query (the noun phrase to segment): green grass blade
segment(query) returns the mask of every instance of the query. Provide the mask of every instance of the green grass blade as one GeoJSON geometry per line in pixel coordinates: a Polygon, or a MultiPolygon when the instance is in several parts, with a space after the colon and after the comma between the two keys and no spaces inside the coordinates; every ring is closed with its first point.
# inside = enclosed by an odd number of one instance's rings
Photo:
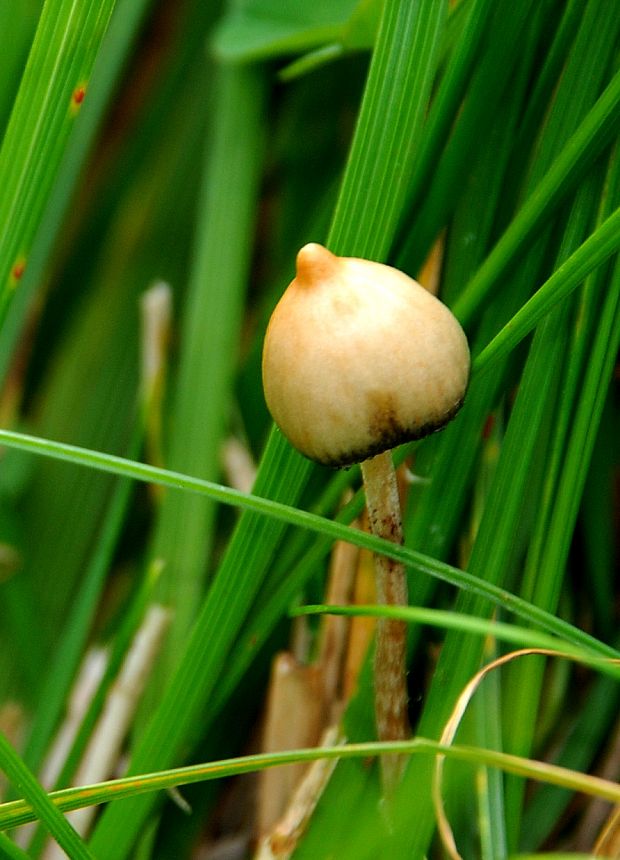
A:
{"type": "Polygon", "coordinates": [[[458,42],[450,57],[448,66],[433,100],[416,161],[415,172],[410,183],[409,195],[412,201],[416,203],[423,183],[432,173],[435,168],[434,161],[441,151],[443,142],[449,133],[450,127],[459,108],[481,42],[489,23],[489,18],[494,4],[488,0],[476,0],[464,6],[467,19],[460,33],[458,42]]]}
{"type": "MultiPolygon", "coordinates": [[[[482,860],[505,860],[508,852],[505,823],[504,776],[496,770],[481,768],[476,776],[475,782],[478,811],[477,815],[480,832],[480,845],[482,860]]],[[[476,741],[481,747],[502,750],[502,713],[501,680],[497,673],[491,673],[481,690],[474,706],[476,741]]],[[[496,657],[494,640],[488,640],[484,659],[496,657]]]]}
{"type": "MultiPolygon", "coordinates": [[[[562,748],[554,760],[559,765],[584,772],[591,767],[613,728],[620,700],[620,691],[617,683],[608,678],[600,677],[592,685],[585,700],[575,715],[562,748]]],[[[525,807],[521,832],[520,847],[524,850],[534,850],[548,840],[573,796],[568,792],[560,791],[551,786],[539,786],[525,807]]]]}
{"type": "MultiPolygon", "coordinates": [[[[556,609],[564,579],[562,575],[564,570],[585,481],[590,458],[620,342],[620,265],[616,265],[614,275],[601,312],[600,323],[589,359],[581,389],[582,393],[575,413],[556,493],[541,558],[536,570],[537,579],[533,597],[536,603],[551,611],[556,609]]],[[[528,675],[523,670],[517,674],[523,688],[528,690],[528,698],[518,703],[532,716],[536,711],[538,695],[543,681],[542,666],[531,666],[528,675]]],[[[525,720],[519,720],[519,711],[514,708],[516,724],[519,728],[512,748],[522,753],[529,751],[534,725],[529,732],[525,720]]]]}
{"type": "Polygon", "coordinates": [[[437,63],[439,45],[447,11],[446,4],[440,0],[431,0],[427,3],[388,3],[380,26],[377,45],[367,80],[366,91],[329,237],[329,246],[335,253],[381,260],[386,258],[398,221],[422,136],[423,125],[437,63]]]}
{"type": "MultiPolygon", "coordinates": [[[[153,123],[158,133],[149,133],[147,149],[142,134],[133,137],[104,174],[91,171],[88,186],[71,221],[70,236],[74,243],[71,259],[61,270],[44,317],[40,322],[38,340],[42,348],[33,377],[36,388],[31,393],[26,420],[41,433],[107,451],[124,452],[135,418],[139,360],[138,301],[143,289],[165,273],[175,285],[183,282],[186,272],[190,226],[195,207],[195,166],[204,146],[203,113],[195,110],[196,94],[208,81],[199,29],[184,33],[183,48],[190,55],[172,83],[167,75],[165,89],[140,117],[150,131],[153,123]]],[[[19,578],[30,585],[35,598],[29,602],[31,618],[44,611],[48,624],[29,627],[32,639],[40,638],[44,648],[55,647],[98,531],[112,485],[107,480],[56,464],[39,465],[20,498],[20,522],[37,524],[37,541],[23,541],[24,571],[19,578]]],[[[30,660],[31,648],[13,659],[30,660]]],[[[198,9],[199,18],[214,11],[198,9]]]]}
{"type": "MultiPolygon", "coordinates": [[[[0,429],[0,443],[22,450],[40,454],[142,481],[203,494],[221,503],[237,506],[251,513],[269,517],[273,520],[306,529],[336,540],[344,540],[367,550],[388,556],[415,570],[461,588],[474,597],[480,597],[541,627],[551,633],[565,637],[572,643],[591,649],[593,653],[608,657],[619,656],[614,649],[575,627],[491,583],[407,547],[397,545],[336,521],[324,518],[270,498],[246,493],[210,482],[110,455],[0,429]]],[[[202,611],[205,620],[209,616],[209,606],[205,604],[202,611]]],[[[201,625],[197,623],[194,632],[197,640],[203,640],[198,631],[201,625]]],[[[218,587],[228,590],[233,584],[221,582],[218,587]]],[[[299,456],[300,469],[307,468],[307,462],[299,456]]],[[[205,632],[206,640],[213,636],[213,630],[205,632]]]]}
{"type": "Polygon", "coordinates": [[[0,332],[0,380],[5,378],[16,343],[23,330],[25,314],[35,291],[40,284],[46,264],[66,218],[67,210],[85,162],[100,128],[104,114],[148,4],[148,0],[118,0],[93,68],[88,94],[74,122],[75,126],[68,140],[47,202],[44,207],[28,260],[28,264],[0,332]]]}
{"type": "Polygon", "coordinates": [[[13,292],[18,284],[30,254],[32,243],[82,101],[85,95],[94,62],[114,6],[114,0],[87,0],[78,4],[70,0],[54,0],[45,3],[27,64],[0,152],[0,186],[4,190],[0,202],[0,222],[3,226],[0,242],[0,325],[4,319],[13,292]]]}
{"type": "MultiPolygon", "coordinates": [[[[214,103],[211,119],[214,140],[207,150],[204,180],[197,223],[196,246],[185,313],[179,371],[175,383],[176,394],[167,460],[172,469],[214,480],[219,478],[222,444],[229,417],[229,399],[237,353],[236,346],[248,279],[259,181],[261,173],[266,81],[265,70],[252,66],[235,66],[216,69],[214,103]]],[[[205,571],[213,539],[215,505],[208,499],[181,493],[167,493],[162,502],[154,538],[153,555],[166,561],[160,584],[160,599],[175,610],[167,642],[174,664],[204,591],[205,571]]]]}
{"type": "Polygon", "coordinates": [[[26,59],[40,13],[42,3],[37,0],[30,0],[20,3],[19,14],[15,15],[15,4],[9,0],[1,0],[0,5],[0,30],[5,36],[2,69],[0,76],[0,138],[4,131],[26,59]]]}
{"type": "Polygon", "coordinates": [[[590,273],[620,249],[620,209],[617,209],[552,275],[493,339],[474,360],[472,371],[479,374],[491,367],[495,361],[509,353],[515,346],[529,334],[546,314],[556,305],[567,298],[574,289],[579,286],[590,273]]]}
{"type": "Polygon", "coordinates": [[[309,605],[296,608],[290,613],[294,617],[319,614],[337,615],[347,617],[381,617],[402,620],[410,624],[418,624],[472,633],[483,637],[492,638],[522,648],[545,648],[565,651],[579,659],[603,669],[613,677],[620,679],[620,668],[612,663],[603,663],[600,658],[594,658],[581,648],[577,648],[569,641],[532,630],[528,628],[454,611],[409,606],[403,607],[375,605],[336,606],[330,605],[309,605]]]}
{"type": "MultiPolygon", "coordinates": [[[[67,811],[191,783],[241,774],[295,762],[308,762],[323,759],[360,759],[389,753],[435,757],[440,754],[454,760],[468,762],[475,766],[482,764],[550,783],[618,803],[620,799],[620,787],[610,781],[598,777],[588,776],[547,764],[473,746],[442,744],[417,736],[409,741],[349,744],[332,747],[322,747],[253,755],[120,779],[85,787],[68,789],[50,794],[48,801],[63,811],[67,811]]],[[[18,801],[0,806],[0,828],[5,829],[34,820],[35,816],[26,802],[18,801]]]]}
{"type": "MultiPolygon", "coordinates": [[[[546,174],[525,202],[520,212],[483,264],[453,308],[455,315],[464,322],[470,321],[475,311],[527,242],[531,241],[535,230],[575,186],[586,170],[611,141],[620,121],[620,72],[618,72],[558,156],[546,174]]],[[[617,223],[611,229],[617,230],[617,223]]]]}
{"type": "Polygon", "coordinates": [[[18,846],[4,833],[0,833],[0,855],[6,860],[28,860],[29,855],[18,846]]]}
{"type": "MultiPolygon", "coordinates": [[[[536,509],[540,482],[540,452],[544,451],[548,411],[541,393],[558,384],[557,375],[558,349],[555,356],[556,369],[549,379],[550,360],[554,345],[538,337],[534,341],[505,438],[493,488],[486,505],[469,566],[472,571],[484,578],[503,581],[515,571],[528,534],[527,516],[536,509]]],[[[449,634],[443,647],[436,679],[431,686],[420,728],[422,734],[430,734],[440,730],[446,715],[445,710],[476,667],[480,652],[460,636],[449,634]]],[[[569,134],[565,101],[573,99],[587,111],[587,94],[575,91],[575,82],[567,75],[556,97],[556,102],[545,127],[545,139],[536,149],[544,154],[533,166],[528,183],[536,198],[537,177],[551,176],[555,168],[549,169],[546,163],[553,159],[554,148],[560,148],[569,134]]],[[[403,828],[402,839],[392,848],[396,852],[413,851],[414,857],[423,854],[434,825],[432,812],[420,813],[426,801],[429,774],[422,769],[405,781],[412,794],[407,793],[407,802],[418,808],[417,829],[411,833],[403,828]]],[[[503,236],[518,236],[520,217],[518,213],[503,236]]],[[[580,89],[597,88],[597,78],[584,77],[580,89]]],[[[459,597],[457,606],[462,610],[471,605],[469,597],[459,597]]],[[[596,26],[596,15],[588,15],[588,25],[596,26]]],[[[570,116],[573,122],[579,122],[578,111],[570,116]]],[[[533,200],[531,192],[525,194],[526,200],[533,200]]],[[[600,115],[599,119],[605,123],[609,117],[600,115]]],[[[580,127],[581,131],[589,123],[587,119],[580,127]]],[[[570,144],[561,149],[565,156],[570,144]]],[[[607,34],[598,31],[602,40],[607,34]]],[[[604,74],[604,63],[598,72],[604,74]]],[[[580,131],[571,140],[579,139],[580,131]]],[[[593,100],[596,90],[588,96],[593,100]]],[[[490,259],[501,245],[500,241],[490,259]]],[[[587,148],[589,138],[583,141],[587,148]]]]}
{"type": "MultiPolygon", "coordinates": [[[[33,770],[37,771],[41,765],[45,752],[57,725],[70,690],[71,684],[83,653],[92,624],[94,614],[127,509],[132,485],[127,479],[121,479],[112,496],[91,561],[86,570],[78,593],[72,606],[66,629],[66,635],[62,638],[46,674],[41,692],[41,702],[24,751],[24,759],[33,770]]],[[[129,448],[134,454],[138,453],[142,437],[141,427],[129,448]]]]}
{"type": "Polygon", "coordinates": [[[49,798],[34,776],[17,755],[3,734],[0,731],[0,768],[4,771],[16,790],[22,794],[28,801],[37,815],[71,860],[94,860],[94,856],[80,837],[67,821],[59,810],[49,798]]]}
{"type": "MultiPolygon", "coordinates": [[[[56,791],[70,785],[88,747],[89,741],[104,708],[111,689],[118,676],[139,627],[149,607],[153,605],[153,594],[159,570],[149,569],[131,601],[113,640],[103,676],[81,720],[53,787],[56,791]]],[[[40,827],[33,837],[28,847],[32,857],[39,857],[44,848],[45,842],[45,831],[40,827]]]]}
{"type": "Polygon", "coordinates": [[[591,588],[591,596],[596,628],[609,640],[615,627],[614,619],[608,608],[614,604],[616,545],[616,530],[612,512],[614,508],[614,476],[617,464],[615,441],[617,437],[617,424],[614,420],[614,409],[612,397],[610,396],[600,425],[599,436],[594,446],[582,502],[581,517],[581,527],[584,540],[584,549],[591,588]]]}
{"type": "Polygon", "coordinates": [[[219,61],[227,63],[243,63],[254,62],[311,49],[339,38],[356,6],[356,0],[324,0],[311,4],[298,4],[290,6],[279,4],[266,5],[259,1],[245,0],[245,2],[233,4],[216,29],[213,41],[215,54],[219,61]]]}
{"type": "MultiPolygon", "coordinates": [[[[545,555],[551,537],[549,528],[556,500],[558,474],[561,470],[567,436],[573,428],[573,401],[579,395],[581,370],[580,363],[583,358],[584,336],[588,325],[581,326],[583,334],[578,344],[571,336],[570,317],[566,307],[555,310],[537,330],[536,338],[543,337],[550,343],[560,344],[563,354],[560,358],[560,372],[553,387],[547,391],[548,408],[546,448],[542,456],[541,487],[535,524],[532,529],[521,587],[521,595],[549,610],[556,611],[557,603],[550,604],[545,595],[560,588],[564,577],[564,569],[561,564],[548,568],[541,567],[541,556],[545,555]]],[[[507,711],[515,715],[514,723],[505,729],[505,742],[510,752],[527,752],[535,731],[540,731],[539,722],[535,717],[539,709],[539,690],[542,679],[542,661],[536,661],[529,664],[512,667],[509,673],[512,679],[525,678],[521,696],[514,696],[520,682],[510,683],[506,696],[507,711]]],[[[601,189],[601,178],[598,171],[580,189],[570,213],[559,254],[559,262],[573,246],[577,244],[593,218],[593,205],[601,189]]],[[[523,786],[510,779],[506,787],[512,846],[516,845],[523,786]]],[[[572,534],[571,522],[564,523],[567,534],[572,534]]],[[[577,306],[576,318],[581,317],[577,306]]],[[[557,350],[549,350],[557,356],[557,350]]]]}
{"type": "MultiPolygon", "coordinates": [[[[535,32],[540,30],[541,14],[533,14],[530,0],[517,4],[501,0],[492,4],[491,17],[472,76],[461,103],[450,107],[458,107],[457,116],[451,118],[455,125],[446,143],[445,134],[436,141],[435,156],[442,155],[437,166],[430,163],[422,147],[421,160],[426,163],[424,173],[416,174],[410,211],[403,230],[405,241],[398,253],[398,263],[414,273],[418,270],[460,196],[455,192],[468,174],[471,161],[487,128],[492,127],[506,90],[514,78],[520,78],[519,67],[523,62],[521,36],[530,17],[539,24],[535,28],[529,25],[535,32]]],[[[429,118],[429,135],[434,137],[433,114],[429,118]]],[[[438,110],[442,109],[440,88],[438,110]]],[[[447,120],[438,117],[442,124],[447,120]]],[[[465,37],[470,36],[466,28],[465,37]]]]}

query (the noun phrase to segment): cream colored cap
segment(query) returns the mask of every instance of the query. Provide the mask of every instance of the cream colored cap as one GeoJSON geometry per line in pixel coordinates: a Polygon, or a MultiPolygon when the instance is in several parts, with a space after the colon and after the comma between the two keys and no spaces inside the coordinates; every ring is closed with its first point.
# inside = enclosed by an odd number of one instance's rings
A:
{"type": "Polygon", "coordinates": [[[470,360],[467,340],[458,322],[446,306],[404,273],[385,265],[361,259],[337,257],[317,243],[305,245],[297,255],[297,273],[273,312],[266,334],[263,355],[263,381],[266,403],[277,425],[295,448],[310,458],[326,465],[343,466],[359,462],[404,442],[416,439],[442,428],[456,414],[462,404],[469,378],[470,360]]]}

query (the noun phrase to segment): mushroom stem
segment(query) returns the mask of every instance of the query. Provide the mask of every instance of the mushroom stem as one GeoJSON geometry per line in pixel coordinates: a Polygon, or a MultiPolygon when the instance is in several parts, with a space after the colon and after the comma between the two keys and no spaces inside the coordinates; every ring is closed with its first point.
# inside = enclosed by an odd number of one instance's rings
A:
{"type": "MultiPolygon", "coordinates": [[[[391,619],[379,619],[377,629],[374,678],[375,682],[375,714],[379,741],[406,740],[410,735],[407,713],[406,657],[407,623],[391,619]]],[[[375,535],[399,544],[403,542],[401,510],[395,471],[390,450],[363,461],[361,467],[365,487],[368,512],[371,529],[375,535]]],[[[382,555],[375,555],[374,560],[378,603],[386,605],[408,605],[406,575],[403,565],[382,555]]],[[[382,759],[382,777],[385,795],[391,794],[398,782],[402,768],[402,758],[385,755],[382,759]]]]}

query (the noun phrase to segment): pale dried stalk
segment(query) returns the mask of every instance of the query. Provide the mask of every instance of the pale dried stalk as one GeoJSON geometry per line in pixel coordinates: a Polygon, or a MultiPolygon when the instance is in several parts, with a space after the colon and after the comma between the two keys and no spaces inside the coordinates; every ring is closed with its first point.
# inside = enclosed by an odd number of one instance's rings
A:
{"type": "MultiPolygon", "coordinates": [[[[368,616],[354,616],[350,620],[348,641],[344,667],[343,686],[343,701],[347,702],[352,698],[358,687],[358,679],[365,659],[375,635],[376,625],[376,618],[368,616]]],[[[368,551],[360,551],[351,600],[351,605],[366,605],[376,603],[376,591],[373,556],[368,551]]]]}
{"type": "Polygon", "coordinates": [[[92,647],[87,653],[80,668],[69,699],[66,717],[58,732],[53,745],[47,757],[40,775],[40,780],[46,788],[51,789],[59,777],[83,720],[101,682],[108,664],[109,653],[107,648],[99,647],[92,647]]]}
{"type": "MultiPolygon", "coordinates": [[[[289,652],[282,652],[274,658],[270,681],[262,748],[265,752],[269,752],[313,746],[320,737],[323,706],[319,673],[315,666],[302,665],[289,652]]],[[[264,769],[259,776],[259,785],[257,818],[259,833],[264,834],[270,831],[289,805],[291,796],[307,769],[307,764],[299,763],[276,768],[264,769]]]]}
{"type": "Polygon", "coordinates": [[[141,346],[141,378],[143,390],[143,398],[148,408],[152,399],[160,394],[166,367],[166,359],[168,342],[170,335],[172,311],[172,294],[170,286],[164,282],[158,282],[143,293],[140,304],[142,329],[141,346]]]}
{"type": "MultiPolygon", "coordinates": [[[[287,810],[270,834],[264,837],[259,844],[254,860],[287,860],[292,856],[299,841],[306,829],[316,806],[337,764],[337,759],[322,759],[312,763],[294,792],[287,810]]],[[[345,742],[337,726],[332,726],[326,730],[321,741],[320,746],[333,746],[345,742]]]]}
{"type": "MultiPolygon", "coordinates": [[[[39,775],[39,779],[44,788],[52,790],[61,772],[84,718],[100,684],[108,664],[109,655],[108,648],[92,647],[86,654],[79,669],[68,700],[65,718],[59,729],[39,775]]],[[[18,829],[15,836],[16,843],[25,850],[30,843],[38,825],[34,821],[18,829]]]]}
{"type": "MultiPolygon", "coordinates": [[[[583,816],[574,841],[575,850],[590,851],[595,857],[619,859],[620,855],[620,806],[616,806],[609,810],[609,804],[601,798],[591,798],[583,816]],[[594,841],[594,848],[591,847],[594,841]]],[[[617,781],[620,770],[620,721],[618,721],[607,744],[601,765],[597,770],[597,775],[610,781],[617,781]]]]}
{"type": "MultiPolygon", "coordinates": [[[[374,678],[375,682],[375,713],[378,737],[382,741],[403,740],[410,736],[407,712],[406,651],[407,624],[402,621],[380,618],[377,625],[374,678]]],[[[401,511],[395,472],[390,452],[388,451],[362,462],[361,467],[365,487],[370,526],[374,535],[398,544],[403,542],[401,511]]],[[[385,605],[406,606],[408,602],[406,575],[403,565],[382,555],[375,555],[375,566],[377,590],[377,603],[385,605]]],[[[403,758],[395,756],[382,756],[382,776],[385,795],[392,794],[398,782],[403,764],[403,758]]]]}
{"type": "MultiPolygon", "coordinates": [[[[153,666],[169,621],[169,610],[159,605],[154,605],[149,608],[126,657],[118,677],[110,691],[104,708],[74,779],[75,785],[87,785],[96,783],[108,778],[118,759],[125,735],[133,720],[147,678],[153,666]]],[[[83,835],[87,832],[97,809],[91,806],[68,813],[68,817],[77,832],[83,835]]],[[[65,856],[57,844],[49,844],[44,856],[45,860],[60,860],[65,856]]]]}
{"type": "Polygon", "coordinates": [[[443,231],[433,245],[417,276],[418,282],[433,295],[438,296],[443,264],[443,260],[445,248],[445,231],[443,231]]]}
{"type": "MultiPolygon", "coordinates": [[[[317,663],[322,678],[325,724],[336,722],[344,705],[345,698],[344,689],[345,682],[344,669],[350,625],[350,620],[342,616],[324,615],[321,620],[320,647],[317,663]]],[[[350,603],[359,553],[358,548],[346,542],[340,541],[334,545],[325,600],[328,605],[344,605],[350,603]]]]}
{"type": "MultiPolygon", "coordinates": [[[[553,656],[557,653],[546,649],[533,648],[515,651],[497,658],[478,671],[464,687],[457,700],[440,738],[440,743],[444,745],[451,745],[467,708],[475,692],[488,673],[519,657],[531,654],[539,654],[553,656]]],[[[435,767],[433,779],[432,794],[438,826],[438,830],[446,855],[452,860],[463,860],[457,848],[453,832],[449,822],[444,808],[441,789],[445,756],[437,755],[435,762],[435,767]]]]}
{"type": "MultiPolygon", "coordinates": [[[[141,318],[141,398],[145,427],[145,441],[149,463],[159,466],[165,465],[162,438],[162,404],[165,388],[168,346],[170,338],[172,311],[172,290],[166,282],[158,282],[143,293],[140,304],[141,318]]],[[[157,499],[163,496],[163,487],[151,484],[148,491],[157,499]]]]}
{"type": "Polygon", "coordinates": [[[256,464],[247,446],[233,436],[231,436],[223,442],[222,453],[222,462],[228,484],[232,487],[246,493],[251,493],[256,475],[256,464]]]}
{"type": "Polygon", "coordinates": [[[611,860],[617,860],[620,856],[620,807],[616,806],[612,811],[593,849],[593,856],[597,858],[611,858],[611,860]]]}
{"type": "MultiPolygon", "coordinates": [[[[306,656],[307,648],[279,654],[273,663],[266,714],[263,750],[276,750],[312,746],[318,741],[325,725],[331,725],[321,744],[332,745],[339,739],[336,724],[343,710],[343,670],[347,643],[348,619],[325,615],[321,620],[319,655],[314,665],[307,666],[301,662],[306,656]]],[[[262,770],[259,781],[258,808],[259,846],[257,858],[287,858],[311,816],[320,795],[335,766],[336,761],[321,761],[310,764],[293,765],[262,770]]],[[[333,551],[326,597],[328,604],[344,604],[349,602],[359,550],[346,542],[337,542],[333,551]]]]}

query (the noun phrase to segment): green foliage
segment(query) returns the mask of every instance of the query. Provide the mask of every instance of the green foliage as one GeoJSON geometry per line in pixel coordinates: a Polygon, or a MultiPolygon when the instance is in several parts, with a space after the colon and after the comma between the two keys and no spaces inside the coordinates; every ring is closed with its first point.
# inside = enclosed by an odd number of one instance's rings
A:
{"type": "MultiPolygon", "coordinates": [[[[433,783],[437,752],[448,754],[441,789],[458,848],[466,858],[542,857],[541,850],[595,851],[583,827],[589,808],[570,803],[577,790],[618,801],[613,787],[588,775],[611,748],[618,698],[617,603],[614,577],[618,412],[613,373],[620,343],[619,16],[608,0],[433,0],[276,2],[265,0],[150,5],[146,0],[0,2],[0,24],[6,42],[0,74],[0,378],[0,766],[10,783],[0,811],[0,855],[39,857],[50,833],[69,857],[160,857],[162,850],[189,857],[205,831],[220,832],[223,791],[215,779],[318,756],[313,750],[242,757],[260,722],[270,662],[302,622],[314,654],[330,554],[338,540],[400,560],[408,567],[412,738],[402,788],[385,810],[373,756],[386,751],[373,737],[371,660],[367,660],[341,722],[348,744],[324,755],[340,759],[295,850],[295,858],[440,857],[433,783]],[[293,273],[295,252],[307,241],[323,241],[336,253],[390,262],[416,277],[433,246],[441,248],[440,293],[466,328],[474,360],[465,408],[444,432],[395,452],[416,474],[406,491],[404,548],[385,543],[357,527],[364,504],[358,468],[336,474],[305,461],[270,424],[260,388],[260,351],[268,316],[293,273]],[[121,744],[128,761],[126,779],[84,791],[69,787],[152,605],[165,605],[170,625],[121,744]],[[81,663],[95,646],[106,647],[108,663],[52,777],[44,769],[56,736],[66,724],[81,663]],[[537,654],[493,671],[471,703],[453,749],[439,741],[463,689],[481,666],[517,647],[560,650],[580,665],[537,654]],[[141,295],[161,281],[168,285],[173,319],[148,336],[139,311],[141,295]],[[235,485],[224,456],[232,439],[257,467],[252,493],[235,485]],[[111,801],[85,841],[58,811],[111,801]],[[192,816],[178,815],[162,789],[191,782],[192,816]],[[146,379],[145,348],[161,353],[155,377],[146,379]],[[31,833],[8,829],[35,819],[40,825],[31,833]]],[[[388,610],[332,608],[344,617],[388,610]]],[[[249,812],[235,832],[251,832],[256,823],[249,812]]]]}
{"type": "MultiPolygon", "coordinates": [[[[0,318],[4,318],[11,294],[18,284],[27,264],[33,238],[37,229],[69,137],[89,85],[92,68],[114,6],[114,0],[79,4],[58,0],[43,7],[37,29],[4,135],[0,157],[0,182],[3,189],[0,210],[0,219],[4,225],[0,250],[0,318]]],[[[10,25],[3,32],[10,41],[10,25]]],[[[20,15],[14,14],[11,21],[19,21],[20,15]]],[[[18,41],[21,36],[21,28],[18,23],[18,41]]]]}

